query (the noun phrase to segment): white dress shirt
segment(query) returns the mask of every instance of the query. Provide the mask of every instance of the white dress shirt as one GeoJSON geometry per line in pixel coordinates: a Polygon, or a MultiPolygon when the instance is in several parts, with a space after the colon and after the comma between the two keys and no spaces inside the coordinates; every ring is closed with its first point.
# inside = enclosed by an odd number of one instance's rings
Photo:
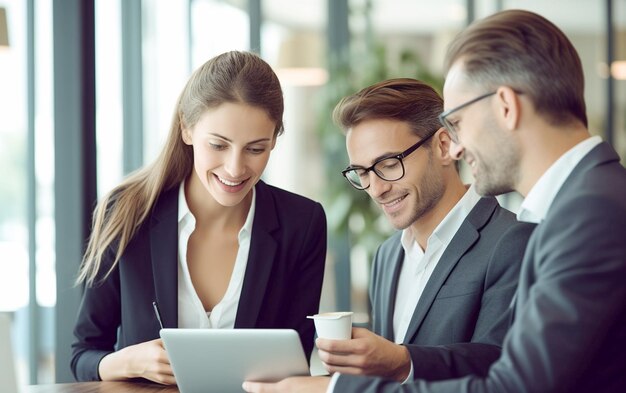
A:
{"type": "Polygon", "coordinates": [[[178,328],[233,328],[235,321],[243,283],[250,248],[250,244],[255,208],[256,196],[254,187],[252,191],[252,200],[246,220],[238,235],[239,246],[231,278],[223,298],[210,312],[206,312],[202,303],[192,283],[188,267],[187,254],[188,240],[195,229],[196,221],[187,204],[184,189],[184,180],[179,187],[178,228],[178,328]]]}
{"type": "Polygon", "coordinates": [[[538,224],[544,219],[556,195],[577,164],[596,146],[602,142],[600,136],[596,136],[585,139],[569,150],[555,161],[539,179],[531,189],[521,205],[517,217],[518,221],[521,221],[538,224]]]}
{"type": "MultiPolygon", "coordinates": [[[[405,255],[398,281],[393,318],[394,340],[398,344],[404,342],[407,338],[405,337],[416,307],[426,285],[446,248],[466,218],[481,198],[476,192],[474,186],[471,186],[464,195],[437,226],[429,237],[425,252],[418,244],[409,228],[403,230],[401,242],[405,255]]],[[[339,373],[335,373],[331,379],[326,393],[332,393],[339,373]]],[[[413,380],[413,366],[411,360],[411,367],[409,375],[403,383],[413,380]]]]}

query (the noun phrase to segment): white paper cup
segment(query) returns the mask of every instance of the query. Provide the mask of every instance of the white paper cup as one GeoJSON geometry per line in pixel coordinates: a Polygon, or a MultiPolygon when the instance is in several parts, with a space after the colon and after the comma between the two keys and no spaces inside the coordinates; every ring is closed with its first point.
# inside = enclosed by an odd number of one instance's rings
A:
{"type": "Polygon", "coordinates": [[[352,318],[353,312],[330,312],[326,313],[316,314],[312,316],[306,316],[310,319],[313,319],[315,324],[317,335],[320,338],[340,340],[344,340],[351,339],[352,318]]]}

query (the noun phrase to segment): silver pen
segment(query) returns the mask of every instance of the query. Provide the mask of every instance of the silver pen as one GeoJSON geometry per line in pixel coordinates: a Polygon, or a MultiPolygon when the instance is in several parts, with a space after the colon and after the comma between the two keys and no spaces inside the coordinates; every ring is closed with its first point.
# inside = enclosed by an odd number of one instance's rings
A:
{"type": "Polygon", "coordinates": [[[158,305],[156,301],[153,301],[152,303],[155,314],[158,321],[161,329],[163,329],[164,328],[160,312],[158,305]]]}

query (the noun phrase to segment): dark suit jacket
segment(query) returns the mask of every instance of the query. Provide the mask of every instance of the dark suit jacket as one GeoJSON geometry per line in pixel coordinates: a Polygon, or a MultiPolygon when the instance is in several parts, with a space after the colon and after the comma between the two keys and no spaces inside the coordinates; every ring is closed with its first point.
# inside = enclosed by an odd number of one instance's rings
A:
{"type": "MultiPolygon", "coordinates": [[[[500,207],[494,197],[481,198],[466,218],[441,257],[426,285],[414,312],[404,342],[411,355],[414,368],[414,377],[432,380],[463,376],[472,373],[485,375],[490,365],[498,358],[503,339],[509,326],[509,318],[507,312],[517,285],[523,253],[534,225],[518,223],[512,213],[500,207]],[[457,343],[477,343],[471,346],[457,343]]],[[[370,291],[374,332],[393,341],[393,318],[398,280],[405,254],[400,241],[402,232],[398,232],[381,245],[375,257],[370,291]]]]}
{"type": "MultiPolygon", "coordinates": [[[[178,315],[177,303],[178,229],[177,217],[178,205],[178,186],[162,195],[156,204],[153,212],[130,242],[117,266],[105,281],[85,290],[74,332],[76,339],[72,346],[71,368],[78,381],[99,380],[98,367],[101,358],[117,349],[158,338],[159,326],[151,304],[156,300],[160,307],[164,327],[177,327],[178,315]]],[[[308,359],[313,346],[314,325],[305,317],[318,311],[325,261],[327,236],[325,216],[321,205],[305,198],[268,185],[260,181],[256,186],[256,207],[249,255],[234,328],[292,328],[298,332],[308,359]]],[[[111,266],[114,250],[109,250],[103,269],[111,266]]]]}
{"type": "Polygon", "coordinates": [[[454,392],[626,392],[626,170],[620,165],[618,154],[605,142],[594,148],[576,167],[558,192],[544,221],[538,225],[531,238],[524,258],[515,306],[515,320],[505,339],[501,357],[491,368],[486,378],[469,377],[441,382],[418,381],[409,385],[401,385],[377,379],[354,377],[350,384],[339,383],[336,392],[454,392]]]}

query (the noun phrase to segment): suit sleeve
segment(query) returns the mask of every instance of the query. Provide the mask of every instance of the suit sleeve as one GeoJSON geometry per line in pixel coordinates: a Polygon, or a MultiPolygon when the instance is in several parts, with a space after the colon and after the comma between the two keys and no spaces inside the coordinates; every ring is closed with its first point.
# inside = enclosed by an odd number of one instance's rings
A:
{"type": "Polygon", "coordinates": [[[601,341],[623,314],[626,307],[625,264],[626,246],[624,224],[626,220],[626,210],[612,200],[597,196],[589,198],[577,198],[563,205],[559,212],[538,227],[530,243],[528,252],[533,252],[532,259],[525,260],[537,266],[536,276],[527,294],[528,298],[516,311],[516,318],[505,339],[502,356],[492,367],[486,378],[470,377],[439,382],[416,381],[410,384],[401,385],[377,378],[342,376],[337,380],[337,392],[390,392],[461,393],[551,391],[576,391],[577,378],[590,378],[584,373],[594,359],[599,359],[601,350],[608,351],[612,349],[600,346],[601,341]]]}
{"type": "MultiPolygon", "coordinates": [[[[115,344],[117,340],[117,330],[121,322],[119,270],[117,266],[107,278],[102,280],[100,275],[94,284],[85,288],[79,310],[74,330],[75,341],[72,345],[71,369],[77,381],[99,381],[98,365],[103,357],[115,351],[115,344]]],[[[107,271],[113,260],[113,251],[104,255],[102,271],[107,271]]]]}
{"type": "Polygon", "coordinates": [[[378,335],[382,335],[382,322],[379,308],[378,299],[380,289],[380,278],[378,272],[380,264],[380,259],[381,247],[379,246],[374,256],[371,269],[369,289],[368,290],[371,309],[370,310],[370,329],[378,335]]]}
{"type": "MultiPolygon", "coordinates": [[[[298,259],[300,268],[295,285],[301,295],[294,299],[290,299],[293,307],[291,315],[303,316],[316,314],[319,310],[319,306],[325,265],[327,245],[327,230],[325,214],[320,204],[316,203],[310,218],[309,224],[304,239],[303,246],[298,259]]],[[[307,360],[309,360],[313,348],[315,328],[311,320],[301,317],[294,324],[297,328],[307,360]]]]}
{"type": "Polygon", "coordinates": [[[499,357],[503,340],[509,327],[510,317],[510,305],[518,283],[520,267],[527,243],[535,225],[516,223],[508,228],[501,236],[497,242],[489,258],[479,313],[471,342],[447,345],[431,346],[405,345],[410,353],[414,370],[414,378],[419,379],[437,380],[455,378],[471,374],[485,376],[491,366],[499,357]]]}

